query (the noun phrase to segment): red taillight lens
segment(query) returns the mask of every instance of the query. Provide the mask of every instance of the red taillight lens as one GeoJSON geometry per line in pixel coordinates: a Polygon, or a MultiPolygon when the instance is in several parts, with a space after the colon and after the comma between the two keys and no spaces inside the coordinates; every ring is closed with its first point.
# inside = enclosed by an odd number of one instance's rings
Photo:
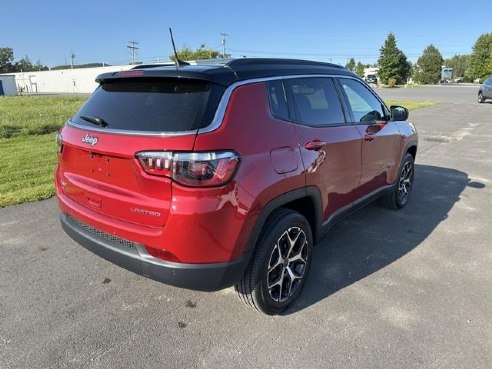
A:
{"type": "Polygon", "coordinates": [[[203,187],[220,186],[228,182],[234,174],[238,166],[240,160],[239,155],[231,151],[199,153],[184,153],[180,152],[176,153],[147,151],[135,154],[146,173],[150,174],[169,177],[183,185],[195,187],[203,187]]]}
{"type": "Polygon", "coordinates": [[[56,135],[57,151],[59,153],[61,153],[63,149],[63,139],[61,133],[58,132],[56,135]]]}
{"type": "Polygon", "coordinates": [[[219,186],[229,181],[233,175],[239,162],[239,156],[232,152],[212,152],[210,153],[176,153],[174,157],[173,166],[173,179],[182,184],[189,186],[219,186]]]}
{"type": "Polygon", "coordinates": [[[148,174],[171,177],[172,162],[172,158],[173,154],[170,152],[160,152],[151,151],[147,152],[141,152],[136,155],[139,161],[143,168],[148,174]]]}

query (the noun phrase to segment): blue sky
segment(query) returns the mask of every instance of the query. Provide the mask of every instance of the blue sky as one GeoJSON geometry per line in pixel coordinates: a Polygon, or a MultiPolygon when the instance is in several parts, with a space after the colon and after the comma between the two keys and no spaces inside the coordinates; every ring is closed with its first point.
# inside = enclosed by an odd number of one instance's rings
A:
{"type": "Polygon", "coordinates": [[[377,61],[380,47],[389,32],[395,33],[398,45],[413,62],[431,42],[439,49],[445,58],[460,53],[469,53],[479,34],[492,31],[491,7],[490,0],[460,1],[419,0],[407,1],[309,1],[274,0],[224,1],[197,1],[193,0],[155,1],[142,0],[129,2],[106,0],[63,1],[55,0],[38,1],[28,0],[10,1],[2,0],[0,7],[1,12],[0,47],[13,47],[16,59],[28,55],[33,62],[40,60],[44,65],[53,66],[66,63],[71,50],[76,54],[75,63],[102,62],[113,64],[122,64],[130,62],[130,53],[126,47],[128,40],[139,41],[138,60],[146,62],[165,60],[172,53],[167,28],[172,27],[177,47],[187,46],[195,48],[202,44],[221,50],[220,33],[228,33],[226,51],[236,57],[244,55],[251,57],[291,57],[334,62],[344,65],[351,56],[365,64],[377,61]]]}

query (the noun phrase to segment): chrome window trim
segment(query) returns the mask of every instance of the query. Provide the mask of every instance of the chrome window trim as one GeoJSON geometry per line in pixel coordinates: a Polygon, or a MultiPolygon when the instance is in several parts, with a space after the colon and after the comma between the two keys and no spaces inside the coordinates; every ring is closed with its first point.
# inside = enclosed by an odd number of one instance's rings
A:
{"type": "Polygon", "coordinates": [[[348,78],[360,81],[360,79],[353,76],[341,74],[301,74],[297,75],[286,75],[249,79],[236,82],[228,86],[224,92],[211,123],[207,126],[199,129],[184,131],[153,132],[132,130],[107,129],[82,125],[69,120],[65,124],[70,126],[88,131],[116,134],[135,136],[162,137],[169,137],[208,133],[215,131],[221,126],[231,96],[235,89],[241,86],[250,84],[266,82],[274,80],[281,80],[301,78],[348,78]]]}
{"type": "Polygon", "coordinates": [[[178,136],[182,136],[196,134],[197,129],[185,131],[156,132],[140,131],[130,130],[108,129],[101,128],[88,126],[79,124],[72,121],[68,120],[65,124],[69,126],[88,131],[93,132],[107,133],[124,135],[137,136],[161,137],[178,136]]]}

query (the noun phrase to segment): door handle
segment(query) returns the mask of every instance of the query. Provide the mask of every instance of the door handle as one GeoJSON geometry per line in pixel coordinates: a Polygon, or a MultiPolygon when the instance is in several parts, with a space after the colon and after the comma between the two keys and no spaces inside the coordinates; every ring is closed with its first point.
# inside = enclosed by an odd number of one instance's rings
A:
{"type": "Polygon", "coordinates": [[[324,147],[327,143],[318,139],[313,139],[315,140],[310,141],[305,144],[305,148],[308,150],[313,150],[317,151],[324,147]]]}
{"type": "Polygon", "coordinates": [[[373,141],[376,137],[374,133],[366,133],[364,136],[364,140],[367,141],[373,141]]]}

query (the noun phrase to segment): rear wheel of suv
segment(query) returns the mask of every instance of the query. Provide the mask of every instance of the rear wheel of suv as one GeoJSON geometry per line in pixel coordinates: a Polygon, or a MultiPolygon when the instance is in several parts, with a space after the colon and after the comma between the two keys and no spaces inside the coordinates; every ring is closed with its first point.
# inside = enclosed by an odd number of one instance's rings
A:
{"type": "Polygon", "coordinates": [[[486,100],[485,99],[483,96],[482,92],[479,92],[478,97],[478,103],[482,103],[486,100]]]}
{"type": "Polygon", "coordinates": [[[241,300],[251,307],[266,314],[271,315],[279,314],[289,307],[298,297],[307,278],[310,267],[313,243],[311,229],[305,217],[294,211],[287,209],[279,209],[272,214],[267,221],[259,240],[253,257],[242,279],[235,287],[241,300]]]}
{"type": "Polygon", "coordinates": [[[384,206],[391,209],[400,209],[404,207],[408,203],[411,191],[413,186],[414,172],[414,162],[413,158],[411,154],[407,153],[404,158],[400,167],[399,174],[395,184],[391,192],[382,197],[380,202],[384,206]]]}

